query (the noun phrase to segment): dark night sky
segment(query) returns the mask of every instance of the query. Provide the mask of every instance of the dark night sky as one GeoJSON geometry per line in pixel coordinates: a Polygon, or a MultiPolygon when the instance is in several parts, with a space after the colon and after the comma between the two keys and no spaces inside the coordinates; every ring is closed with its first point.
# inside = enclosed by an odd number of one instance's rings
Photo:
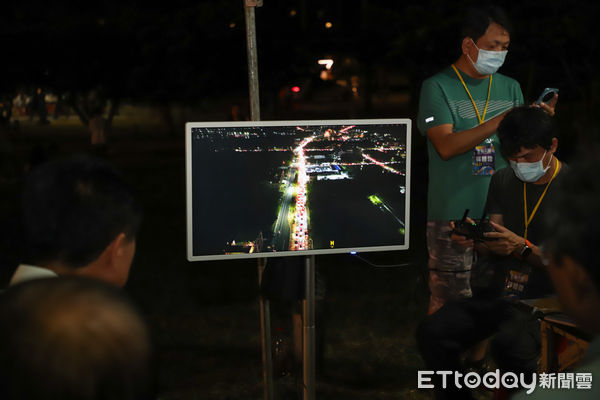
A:
{"type": "MultiPolygon", "coordinates": [[[[12,3],[5,6],[0,17],[4,59],[0,71],[3,77],[0,92],[10,92],[19,87],[34,85],[45,85],[56,90],[80,90],[99,85],[107,87],[113,95],[135,100],[169,101],[175,100],[200,101],[204,95],[243,93],[247,90],[244,19],[242,1],[187,1],[177,0],[153,5],[140,1],[119,2],[99,1],[85,7],[66,5],[56,2],[12,3]]],[[[265,91],[274,90],[292,79],[315,72],[315,58],[331,55],[356,58],[361,71],[369,71],[375,66],[401,72],[409,78],[411,89],[417,88],[421,80],[455,59],[458,55],[457,26],[463,6],[474,2],[414,1],[391,2],[381,1],[267,1],[256,12],[261,86],[265,91]],[[324,27],[327,21],[333,22],[331,30],[324,27]]],[[[522,82],[526,97],[551,84],[560,88],[563,100],[590,101],[586,85],[598,81],[591,59],[597,45],[587,34],[592,31],[599,8],[594,1],[568,1],[502,2],[516,26],[511,52],[503,71],[522,82]]]]}
{"type": "MultiPolygon", "coordinates": [[[[206,117],[217,121],[226,117],[230,104],[242,104],[243,115],[248,115],[248,80],[245,23],[242,0],[189,1],[179,0],[155,4],[141,1],[118,2],[105,0],[84,6],[58,2],[9,2],[0,13],[0,38],[4,60],[0,65],[0,97],[12,99],[18,89],[31,91],[40,86],[58,94],[75,96],[99,87],[107,97],[127,103],[167,107],[181,105],[203,107],[206,117]],[[228,105],[218,110],[209,108],[218,102],[228,105]]],[[[290,119],[277,107],[280,92],[296,84],[320,85],[318,58],[332,57],[336,62],[332,71],[340,78],[359,77],[361,101],[377,93],[406,94],[409,101],[400,109],[392,108],[385,113],[365,106],[358,114],[330,101],[322,101],[319,117],[346,118],[415,117],[419,90],[422,81],[455,60],[459,54],[459,25],[464,8],[477,2],[470,0],[450,2],[440,0],[368,1],[264,0],[264,6],[256,10],[256,19],[262,119],[290,119]]],[[[527,2],[512,0],[501,2],[514,26],[510,51],[501,72],[519,80],[526,100],[532,102],[545,87],[560,88],[557,118],[562,132],[569,132],[561,138],[561,155],[568,161],[580,141],[584,148],[593,136],[589,128],[599,104],[600,73],[593,61],[599,44],[588,32],[595,32],[600,3],[590,0],[573,2],[532,0],[527,2]]],[[[172,124],[172,133],[182,128],[172,124]]]]}

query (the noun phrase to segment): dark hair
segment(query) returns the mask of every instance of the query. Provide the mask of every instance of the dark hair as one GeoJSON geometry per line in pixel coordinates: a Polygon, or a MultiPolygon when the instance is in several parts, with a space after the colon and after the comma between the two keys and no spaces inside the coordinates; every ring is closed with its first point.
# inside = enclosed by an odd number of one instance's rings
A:
{"type": "Polygon", "coordinates": [[[598,176],[600,169],[600,161],[596,159],[584,161],[579,164],[573,164],[566,170],[553,199],[549,204],[550,208],[546,214],[546,229],[552,233],[544,245],[544,250],[550,254],[557,260],[564,256],[570,257],[586,269],[596,286],[600,291],[600,263],[597,252],[598,242],[600,235],[600,180],[598,176]]]}
{"type": "Polygon", "coordinates": [[[491,23],[495,23],[501,26],[512,36],[512,26],[505,12],[499,7],[491,5],[484,5],[482,6],[472,7],[468,9],[462,22],[462,38],[468,37],[472,38],[475,42],[484,35],[491,23]]]}
{"type": "Polygon", "coordinates": [[[552,144],[552,139],[558,137],[558,130],[554,120],[555,119],[539,108],[524,106],[515,108],[508,112],[504,118],[500,123],[498,129],[498,134],[502,154],[506,157],[510,157],[518,153],[521,148],[531,149],[540,146],[547,150],[551,148],[552,144]]]}
{"type": "Polygon", "coordinates": [[[141,211],[131,189],[116,170],[105,161],[87,156],[79,156],[55,161],[40,166],[32,171],[24,183],[21,206],[24,241],[24,261],[34,264],[49,262],[59,262],[65,266],[74,268],[84,266],[99,257],[102,252],[119,233],[124,232],[128,239],[134,239],[141,220],[141,211]]]}
{"type": "Polygon", "coordinates": [[[119,290],[96,280],[71,277],[60,277],[29,281],[9,288],[0,298],[0,398],[7,400],[25,399],[98,400],[102,399],[129,400],[146,399],[153,390],[152,348],[147,327],[140,315],[125,296],[119,290]]]}

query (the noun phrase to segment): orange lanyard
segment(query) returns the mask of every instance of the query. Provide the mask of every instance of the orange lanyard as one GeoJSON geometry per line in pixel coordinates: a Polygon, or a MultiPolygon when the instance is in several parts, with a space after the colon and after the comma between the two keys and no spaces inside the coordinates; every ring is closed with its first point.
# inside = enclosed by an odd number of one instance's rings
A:
{"type": "Polygon", "coordinates": [[[524,198],[524,219],[525,225],[524,238],[527,239],[528,227],[537,211],[547,191],[549,186],[554,179],[557,174],[560,167],[560,162],[555,158],[557,163],[555,171],[550,180],[547,184],[542,194],[538,200],[530,216],[528,217],[527,203],[526,190],[526,184],[524,181],[524,192],[523,190],[524,198]]]}
{"type": "Polygon", "coordinates": [[[483,115],[480,115],[479,111],[473,98],[469,91],[465,82],[458,70],[453,63],[452,67],[459,78],[469,97],[471,101],[476,112],[479,124],[483,124],[485,120],[485,116],[487,111],[488,106],[490,97],[492,81],[492,75],[489,76],[489,81],[488,92],[486,101],[483,112],[483,115]]]}

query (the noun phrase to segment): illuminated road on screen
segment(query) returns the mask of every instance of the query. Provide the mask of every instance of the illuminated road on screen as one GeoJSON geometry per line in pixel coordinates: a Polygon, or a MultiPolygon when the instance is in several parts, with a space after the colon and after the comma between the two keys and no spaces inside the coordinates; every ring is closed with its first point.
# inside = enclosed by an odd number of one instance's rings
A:
{"type": "Polygon", "coordinates": [[[306,161],[304,151],[304,147],[313,140],[313,137],[309,137],[302,140],[300,144],[294,151],[296,156],[295,163],[297,171],[298,183],[296,189],[296,199],[294,219],[292,227],[292,236],[293,240],[290,250],[305,250],[309,248],[308,221],[308,212],[306,208],[307,189],[308,177],[306,170],[306,161]]]}
{"type": "MultiPolygon", "coordinates": [[[[260,252],[281,252],[381,245],[402,243],[404,239],[404,203],[406,167],[406,147],[403,128],[395,126],[335,126],[321,125],[317,126],[248,127],[204,128],[194,131],[195,139],[202,142],[202,149],[210,151],[211,168],[223,160],[223,167],[206,173],[205,179],[214,180],[215,193],[220,193],[222,182],[238,182],[243,189],[233,198],[227,197],[200,208],[222,207],[227,221],[223,229],[204,234],[194,246],[212,249],[200,251],[208,253],[224,251],[246,253],[252,250],[250,244],[258,237],[262,238],[260,252]]],[[[197,201],[205,201],[200,193],[197,201]]]]}
{"type": "MultiPolygon", "coordinates": [[[[309,212],[307,208],[307,184],[310,179],[308,172],[309,167],[306,157],[306,151],[315,151],[315,149],[304,149],[307,145],[315,140],[321,139],[323,135],[316,135],[303,139],[293,151],[294,157],[286,179],[282,180],[282,195],[278,215],[274,227],[272,246],[275,251],[296,250],[304,250],[311,249],[311,242],[309,224],[309,212]]],[[[392,168],[387,164],[395,164],[399,162],[390,162],[380,161],[365,153],[363,148],[360,154],[364,161],[359,165],[375,165],[393,174],[404,175],[404,172],[392,168]]],[[[389,206],[379,199],[373,203],[394,218],[401,226],[404,231],[404,223],[389,206]]],[[[381,147],[368,150],[386,151],[391,149],[381,147]]],[[[353,126],[339,132],[343,133],[353,126]]],[[[312,164],[311,168],[316,167],[312,164]]]]}
{"type": "Polygon", "coordinates": [[[291,233],[290,224],[290,208],[295,191],[293,182],[294,182],[296,175],[296,171],[291,169],[287,175],[287,179],[284,180],[283,187],[283,194],[277,219],[275,223],[272,246],[275,251],[286,251],[290,249],[290,237],[291,233]]]}

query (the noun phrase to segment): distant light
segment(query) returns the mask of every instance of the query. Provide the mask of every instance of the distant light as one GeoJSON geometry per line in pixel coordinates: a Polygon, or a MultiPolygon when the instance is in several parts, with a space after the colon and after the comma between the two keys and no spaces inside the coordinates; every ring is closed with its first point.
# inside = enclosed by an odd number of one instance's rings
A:
{"type": "Polygon", "coordinates": [[[291,89],[291,91],[295,93],[299,93],[300,91],[300,87],[298,86],[293,86],[291,89]]]}
{"type": "Polygon", "coordinates": [[[293,8],[290,12],[290,16],[292,16],[292,17],[296,15],[297,13],[298,12],[294,9],[293,8]]]}
{"type": "Polygon", "coordinates": [[[236,23],[235,22],[231,22],[229,25],[229,27],[233,29],[234,28],[236,27],[236,23]]]}
{"type": "Polygon", "coordinates": [[[350,253],[351,255],[355,255],[358,253],[355,251],[351,251],[350,253]]]}
{"type": "Polygon", "coordinates": [[[325,23],[325,28],[328,29],[332,28],[332,23],[328,21],[328,22],[325,23]]]}
{"type": "Polygon", "coordinates": [[[321,65],[325,65],[326,69],[330,70],[334,62],[334,60],[332,59],[320,59],[319,61],[318,59],[318,64],[321,65]]]}

